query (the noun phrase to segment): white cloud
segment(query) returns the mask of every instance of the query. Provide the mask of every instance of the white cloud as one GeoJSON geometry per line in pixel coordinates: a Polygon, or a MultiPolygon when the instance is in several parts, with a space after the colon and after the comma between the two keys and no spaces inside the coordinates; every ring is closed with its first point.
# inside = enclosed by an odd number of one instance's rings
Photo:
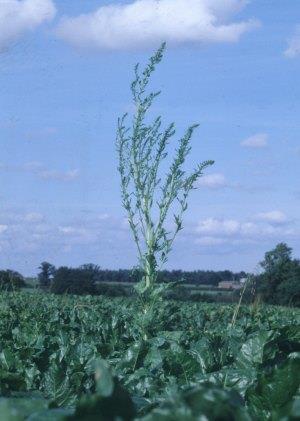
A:
{"type": "Polygon", "coordinates": [[[82,228],[75,227],[71,226],[62,226],[64,227],[59,227],[59,232],[64,233],[62,234],[73,235],[83,235],[87,234],[88,231],[86,229],[82,228]]]}
{"type": "Polygon", "coordinates": [[[288,43],[288,47],[285,51],[284,53],[286,57],[290,58],[294,58],[300,55],[300,25],[298,25],[293,35],[289,40],[288,43]]]}
{"type": "Polygon", "coordinates": [[[1,224],[0,227],[0,234],[4,232],[8,229],[8,226],[3,224],[1,224]]]}
{"type": "Polygon", "coordinates": [[[173,45],[184,43],[204,43],[237,42],[242,34],[260,25],[256,20],[238,21],[231,21],[237,13],[247,5],[248,1],[243,0],[136,0],[126,4],[115,4],[101,7],[92,13],[80,15],[76,17],[66,17],[61,20],[56,30],[57,35],[75,47],[100,50],[122,50],[152,46],[156,46],[163,41],[173,45]]]}
{"type": "Polygon", "coordinates": [[[42,214],[35,212],[30,212],[24,216],[24,221],[27,222],[34,222],[32,223],[42,222],[44,220],[44,216],[42,214]]]}
{"type": "Polygon", "coordinates": [[[197,238],[195,241],[195,243],[200,245],[203,246],[212,246],[221,245],[225,243],[226,241],[225,239],[216,237],[207,236],[205,237],[197,238]]]}
{"type": "Polygon", "coordinates": [[[33,161],[24,164],[21,169],[24,169],[26,171],[33,172],[42,170],[44,166],[43,165],[43,164],[37,161],[33,161]]]}
{"type": "Polygon", "coordinates": [[[200,187],[205,187],[211,189],[218,189],[229,186],[228,185],[228,183],[224,175],[220,173],[214,173],[206,175],[205,175],[201,177],[198,181],[197,185],[200,187]]]}
{"type": "Polygon", "coordinates": [[[101,214],[100,215],[99,213],[98,218],[100,221],[105,220],[107,220],[109,218],[109,214],[105,213],[101,214]]]}
{"type": "Polygon", "coordinates": [[[287,241],[300,237],[300,232],[299,227],[293,223],[293,226],[288,226],[285,224],[288,222],[292,223],[282,211],[271,211],[270,212],[260,213],[247,220],[243,220],[220,218],[207,218],[198,222],[193,232],[195,236],[195,243],[204,246],[217,246],[222,244],[235,245],[240,244],[259,243],[270,240],[275,241],[287,241]]]}
{"type": "Polygon", "coordinates": [[[71,181],[79,177],[79,171],[80,170],[76,169],[65,171],[54,170],[45,168],[45,167],[42,163],[33,161],[35,162],[32,162],[26,163],[20,167],[20,169],[26,171],[30,172],[34,174],[40,178],[47,180],[54,180],[66,182],[71,181]]]}
{"type": "Polygon", "coordinates": [[[245,147],[254,148],[263,148],[267,146],[268,135],[264,133],[259,133],[249,137],[241,142],[241,146],[245,147]]]}
{"type": "Polygon", "coordinates": [[[240,224],[238,221],[231,219],[225,219],[207,218],[206,220],[200,221],[196,229],[197,232],[203,234],[216,234],[220,235],[221,234],[230,235],[238,233],[240,229],[240,224]]]}
{"type": "Polygon", "coordinates": [[[0,11],[0,51],[7,48],[26,32],[33,30],[43,23],[50,20],[55,16],[56,10],[52,0],[1,0],[0,11]]]}
{"type": "Polygon", "coordinates": [[[42,235],[48,233],[50,229],[50,226],[46,223],[35,223],[34,225],[34,229],[38,235],[42,235]]]}
{"type": "Polygon", "coordinates": [[[8,266],[29,275],[35,273],[40,263],[45,260],[58,266],[62,265],[75,266],[89,262],[101,263],[101,265],[110,266],[104,259],[108,256],[113,266],[124,267],[135,262],[135,250],[128,232],[123,229],[121,217],[102,214],[90,208],[90,212],[82,216],[79,211],[74,213],[74,207],[70,206],[67,212],[65,208],[54,212],[50,205],[47,209],[42,222],[30,223],[25,219],[34,219],[30,215],[36,214],[39,209],[28,204],[27,210],[12,207],[4,208],[0,211],[0,264],[3,268],[8,266]],[[120,250],[129,252],[132,260],[128,263],[128,258],[119,253],[120,250]],[[124,257],[124,261],[120,264],[119,256],[124,257]]]}
{"type": "Polygon", "coordinates": [[[287,222],[287,216],[282,212],[277,210],[273,210],[275,211],[263,212],[256,215],[256,218],[260,220],[265,221],[272,223],[283,223],[287,222]]]}
{"type": "Polygon", "coordinates": [[[39,177],[45,179],[50,180],[67,181],[71,181],[79,177],[79,170],[77,169],[73,169],[75,170],[66,171],[66,172],[54,170],[43,170],[38,172],[39,177]]]}
{"type": "Polygon", "coordinates": [[[48,169],[43,164],[39,162],[34,161],[30,162],[20,165],[15,165],[17,166],[12,165],[0,164],[0,169],[7,171],[24,172],[32,173],[39,178],[46,180],[55,180],[65,182],[73,181],[79,177],[79,170],[75,169],[66,171],[63,171],[48,169]]]}

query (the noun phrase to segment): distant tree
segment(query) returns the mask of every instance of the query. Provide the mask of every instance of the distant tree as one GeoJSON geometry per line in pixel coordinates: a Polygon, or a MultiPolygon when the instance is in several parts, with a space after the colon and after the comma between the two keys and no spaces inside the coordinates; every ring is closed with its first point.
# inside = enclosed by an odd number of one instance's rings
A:
{"type": "Polygon", "coordinates": [[[283,265],[289,264],[292,258],[292,248],[290,247],[285,243],[278,243],[274,249],[270,251],[265,253],[265,257],[264,259],[260,264],[265,270],[266,272],[271,273],[278,272],[278,268],[282,268],[283,265]]]}
{"type": "Polygon", "coordinates": [[[266,302],[277,304],[288,304],[299,305],[300,301],[300,262],[296,259],[292,259],[292,249],[286,243],[279,243],[274,249],[266,253],[264,259],[260,264],[264,271],[257,279],[258,291],[266,302]]]}
{"type": "Polygon", "coordinates": [[[79,270],[83,271],[86,275],[88,278],[93,280],[93,282],[100,282],[101,280],[101,270],[100,266],[90,263],[88,264],[84,264],[79,267],[79,270]]]}
{"type": "Polygon", "coordinates": [[[50,263],[43,261],[39,267],[40,271],[38,275],[39,286],[44,289],[48,289],[50,286],[53,279],[53,277],[55,273],[55,266],[54,266],[50,263]]]}
{"type": "Polygon", "coordinates": [[[84,269],[80,268],[75,269],[66,267],[61,267],[56,270],[51,287],[51,291],[56,294],[62,294],[66,293],[78,295],[92,294],[96,294],[95,282],[92,274],[84,269]]]}
{"type": "Polygon", "coordinates": [[[5,290],[10,291],[14,290],[19,289],[26,286],[26,284],[23,276],[19,273],[15,271],[11,270],[1,270],[0,273],[0,286],[1,290],[5,290]]]}
{"type": "Polygon", "coordinates": [[[300,260],[295,259],[291,261],[290,266],[289,274],[277,288],[277,298],[280,304],[289,305],[300,306],[300,260]]]}

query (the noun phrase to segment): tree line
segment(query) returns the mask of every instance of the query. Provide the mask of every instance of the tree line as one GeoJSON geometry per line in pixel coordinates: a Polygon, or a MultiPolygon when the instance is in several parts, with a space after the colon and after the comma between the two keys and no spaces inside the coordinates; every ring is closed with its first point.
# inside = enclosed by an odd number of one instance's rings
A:
{"type": "MultiPolygon", "coordinates": [[[[77,268],[61,267],[57,269],[51,264],[43,261],[39,267],[40,271],[38,275],[39,287],[46,290],[56,293],[90,294],[105,293],[112,295],[126,295],[129,289],[125,288],[138,282],[140,278],[140,274],[138,270],[128,270],[124,269],[114,270],[103,270],[98,265],[92,264],[88,264],[82,265],[77,268]]],[[[217,287],[220,281],[237,281],[246,276],[245,272],[235,273],[229,270],[219,271],[191,271],[173,270],[171,271],[166,270],[158,272],[158,283],[178,283],[182,285],[198,285],[210,287],[217,287]]]]}
{"type": "MultiPolygon", "coordinates": [[[[236,273],[228,270],[220,271],[207,271],[199,270],[195,271],[167,270],[158,273],[158,282],[179,284],[171,293],[169,298],[191,299],[189,288],[184,285],[217,287],[220,281],[238,281],[242,278],[248,279],[244,292],[244,300],[250,302],[259,298],[266,303],[273,304],[300,306],[300,260],[292,257],[293,249],[284,243],[279,243],[274,249],[265,253],[264,260],[260,263],[261,273],[257,275],[247,274],[243,271],[236,273]]],[[[86,294],[95,295],[124,296],[131,294],[132,288],[128,288],[128,284],[137,283],[140,275],[137,270],[105,270],[94,264],[88,264],[82,265],[77,268],[63,267],[57,268],[49,262],[42,262],[39,268],[38,278],[38,288],[45,291],[60,294],[68,293],[82,295],[86,294]]],[[[15,290],[26,287],[26,279],[18,272],[11,270],[0,270],[0,286],[2,290],[15,290]]],[[[197,294],[197,300],[211,301],[212,297],[204,293],[197,294]]],[[[237,298],[241,291],[236,291],[233,295],[237,298]]]]}
{"type": "MultiPolygon", "coordinates": [[[[214,286],[218,286],[219,282],[224,281],[238,281],[248,275],[244,272],[235,273],[229,270],[219,271],[209,271],[199,270],[195,271],[169,270],[164,270],[159,272],[158,277],[158,282],[181,282],[187,284],[214,286]]],[[[86,264],[74,269],[74,274],[78,273],[78,271],[82,272],[86,275],[91,276],[95,282],[118,283],[125,284],[138,282],[139,274],[138,270],[121,269],[117,270],[101,269],[98,265],[90,264],[86,264]]],[[[40,287],[49,286],[57,270],[54,266],[47,262],[43,262],[39,268],[40,272],[38,276],[40,287]]],[[[64,270],[66,273],[66,268],[64,270]]],[[[61,270],[62,268],[57,269],[61,270]]]]}

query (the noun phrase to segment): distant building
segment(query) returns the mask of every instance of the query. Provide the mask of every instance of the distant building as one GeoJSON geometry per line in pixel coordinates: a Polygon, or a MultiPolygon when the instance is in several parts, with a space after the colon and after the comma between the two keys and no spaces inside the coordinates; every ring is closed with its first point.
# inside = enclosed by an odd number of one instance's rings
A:
{"type": "Polygon", "coordinates": [[[242,286],[243,285],[239,282],[235,281],[222,281],[218,283],[218,288],[227,289],[240,289],[242,286]]]}

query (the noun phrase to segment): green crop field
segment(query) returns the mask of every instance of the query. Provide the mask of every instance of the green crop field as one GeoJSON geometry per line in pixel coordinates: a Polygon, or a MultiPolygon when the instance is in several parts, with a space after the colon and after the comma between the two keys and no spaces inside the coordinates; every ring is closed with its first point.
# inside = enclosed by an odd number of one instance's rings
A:
{"type": "Polygon", "coordinates": [[[152,310],[151,323],[141,314],[138,302],[132,299],[111,299],[100,297],[56,296],[42,293],[30,294],[20,293],[3,293],[0,297],[1,377],[0,420],[7,420],[154,420],[299,420],[300,348],[300,310],[281,307],[254,305],[241,307],[234,322],[232,322],[235,306],[197,303],[162,302],[152,310]]]}

